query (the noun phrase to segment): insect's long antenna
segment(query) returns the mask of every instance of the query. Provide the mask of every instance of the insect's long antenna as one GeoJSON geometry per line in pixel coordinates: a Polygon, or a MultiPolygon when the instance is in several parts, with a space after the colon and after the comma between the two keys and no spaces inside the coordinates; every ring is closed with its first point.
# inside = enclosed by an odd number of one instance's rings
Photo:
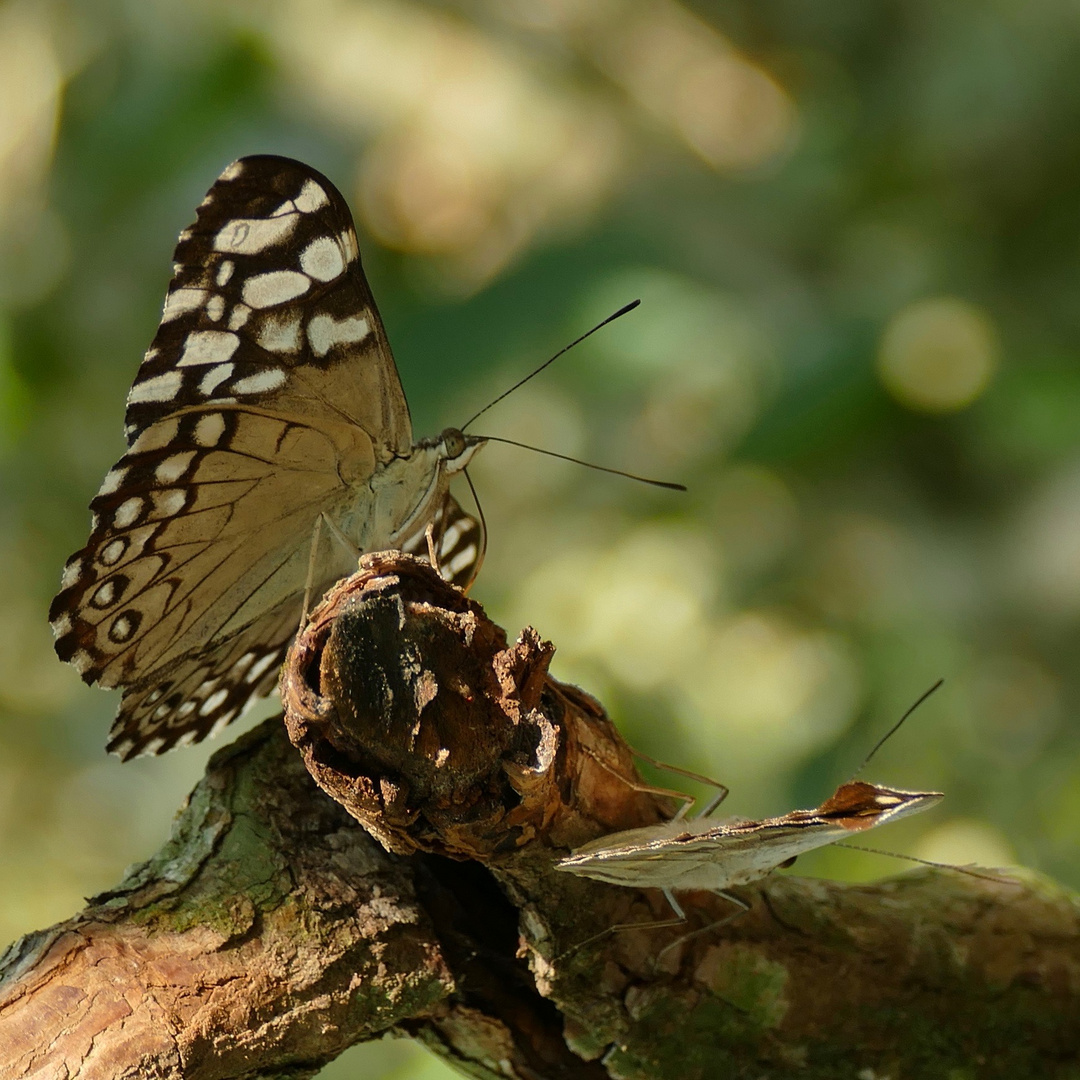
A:
{"type": "Polygon", "coordinates": [[[851,777],[852,780],[860,774],[874,756],[919,706],[943,685],[944,679],[939,679],[920,696],[904,713],[888,732],[877,742],[851,777]]]}
{"type": "Polygon", "coordinates": [[[677,491],[687,491],[686,486],[678,483],[662,481],[648,478],[620,470],[603,466],[549,450],[537,447],[507,438],[492,436],[477,436],[476,438],[507,444],[580,465],[588,468],[623,477],[654,486],[677,491]]]}
{"type": "Polygon", "coordinates": [[[895,858],[939,869],[945,869],[970,876],[1003,884],[1011,884],[1019,886],[1021,882],[984,873],[966,867],[924,859],[918,857],[850,843],[845,841],[836,841],[833,846],[895,858]]]}
{"type": "Polygon", "coordinates": [[[532,379],[565,353],[586,339],[602,327],[628,313],[640,304],[640,300],[636,299],[615,312],[560,350],[549,359],[497,397],[468,420],[460,429],[463,433],[477,419],[487,411],[532,379]]]}

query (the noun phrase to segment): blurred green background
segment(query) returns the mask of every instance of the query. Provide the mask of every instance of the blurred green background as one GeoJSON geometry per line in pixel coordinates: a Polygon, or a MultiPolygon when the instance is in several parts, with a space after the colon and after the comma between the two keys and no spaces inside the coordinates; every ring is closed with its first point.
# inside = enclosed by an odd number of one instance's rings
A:
{"type": "MultiPolygon", "coordinates": [[[[158,321],[176,236],[224,164],[248,152],[288,153],[328,173],[354,206],[365,259],[421,435],[458,422],[597,319],[636,296],[643,304],[487,415],[479,429],[689,485],[681,497],[492,444],[473,468],[491,530],[489,557],[473,593],[511,633],[530,623],[559,646],[553,672],[596,693],[640,749],[729,783],[731,812],[758,816],[816,804],[849,775],[879,735],[939,675],[948,681],[867,769],[867,779],[947,792],[942,807],[874,839],[896,851],[961,863],[1026,863],[1078,887],[1080,539],[1080,8],[1063,0],[981,3],[749,0],[687,5],[668,0],[278,0],[34,2],[0,5],[0,940],[50,924],[155,850],[215,744],[123,766],[102,751],[116,697],[87,687],[54,657],[45,613],[66,556],[86,541],[89,500],[120,451],[124,395],[158,321]]],[[[356,1047],[323,1074],[436,1078],[447,1069],[405,1043],[356,1047]]],[[[903,864],[834,848],[799,870],[856,879],[903,871],[903,864]]]]}

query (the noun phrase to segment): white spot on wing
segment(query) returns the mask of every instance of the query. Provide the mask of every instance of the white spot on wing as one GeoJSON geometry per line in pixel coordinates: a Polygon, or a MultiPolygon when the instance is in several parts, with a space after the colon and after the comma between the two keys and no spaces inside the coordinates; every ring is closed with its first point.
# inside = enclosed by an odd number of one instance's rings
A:
{"type": "Polygon", "coordinates": [[[244,681],[249,684],[255,684],[272,665],[277,657],[277,653],[271,653],[265,655],[252,665],[252,666],[245,676],[244,681]]]}
{"type": "Polygon", "coordinates": [[[310,279],[304,274],[291,270],[277,270],[254,276],[245,281],[242,290],[243,302],[254,308],[263,308],[282,304],[306,292],[310,286],[310,279]]]}
{"type": "Polygon", "coordinates": [[[295,216],[284,216],[275,218],[239,218],[230,220],[219,231],[214,239],[213,246],[215,250],[239,254],[258,254],[286,240],[292,233],[299,219],[295,216]]]}
{"type": "Polygon", "coordinates": [[[136,521],[142,512],[144,505],[144,500],[138,497],[133,497],[124,501],[117,509],[113,517],[113,527],[118,528],[126,528],[136,521]]]}
{"type": "Polygon", "coordinates": [[[182,287],[174,289],[167,295],[161,321],[167,322],[183,314],[197,309],[202,306],[206,298],[206,289],[182,287]]]}
{"type": "Polygon", "coordinates": [[[122,643],[128,640],[134,631],[135,627],[134,621],[129,614],[125,613],[116,617],[109,628],[108,633],[109,639],[117,643],[122,643]]]}
{"type": "Polygon", "coordinates": [[[165,484],[173,483],[185,473],[196,453],[195,451],[185,451],[171,456],[158,464],[155,470],[155,478],[157,482],[165,484]]]}
{"type": "Polygon", "coordinates": [[[82,570],[82,564],[81,559],[76,558],[69,561],[64,567],[62,575],[61,586],[62,590],[68,588],[74,584],[80,579],[82,570]]]}
{"type": "Polygon", "coordinates": [[[445,568],[449,572],[451,576],[455,576],[474,562],[477,555],[477,551],[474,544],[470,544],[456,555],[445,568]]]}
{"type": "Polygon", "coordinates": [[[177,710],[176,713],[177,718],[182,718],[192,713],[196,707],[196,702],[189,700],[182,703],[177,710]]]}
{"type": "Polygon", "coordinates": [[[91,602],[95,607],[104,608],[110,606],[114,601],[116,597],[116,584],[114,580],[108,580],[98,587],[91,598],[91,602]]]}
{"type": "Polygon", "coordinates": [[[218,364],[228,361],[239,346],[239,338],[233,333],[227,331],[209,330],[190,333],[186,338],[182,355],[178,363],[179,367],[218,364]]]}
{"type": "Polygon", "coordinates": [[[270,368],[239,380],[233,384],[232,391],[240,395],[265,392],[275,389],[283,384],[286,380],[286,374],[284,370],[277,368],[270,368]]]}
{"type": "Polygon", "coordinates": [[[208,737],[212,737],[216,735],[234,719],[238,713],[239,709],[232,709],[216,720],[208,733],[208,737]]]}
{"type": "Polygon", "coordinates": [[[257,342],[262,348],[272,352],[297,352],[300,346],[300,316],[296,313],[292,318],[284,319],[267,316],[258,330],[257,342]]]}
{"type": "Polygon", "coordinates": [[[230,377],[235,367],[232,363],[225,363],[212,368],[206,373],[200,382],[198,388],[200,393],[209,397],[219,385],[230,377]]]}
{"type": "Polygon", "coordinates": [[[216,284],[220,287],[225,286],[231,277],[235,265],[232,260],[222,260],[215,277],[216,284]]]}
{"type": "Polygon", "coordinates": [[[320,357],[325,356],[335,345],[357,343],[365,338],[371,330],[366,318],[353,316],[337,321],[333,316],[324,313],[315,316],[308,322],[307,335],[313,352],[320,357]]]}
{"type": "Polygon", "coordinates": [[[99,561],[104,565],[111,566],[118,562],[122,557],[127,547],[127,541],[121,538],[113,540],[103,548],[99,556],[99,561]]]}
{"type": "Polygon", "coordinates": [[[334,239],[324,236],[313,240],[300,255],[300,266],[305,273],[322,282],[328,282],[339,276],[346,266],[340,248],[334,239]]]}
{"type": "Polygon", "coordinates": [[[208,716],[213,712],[227,699],[229,692],[227,688],[221,688],[216,691],[207,698],[199,708],[199,715],[204,716],[208,716]]]}
{"type": "Polygon", "coordinates": [[[64,612],[51,622],[51,627],[55,637],[60,638],[64,636],[72,630],[73,623],[69,612],[64,612]]]}
{"type": "Polygon", "coordinates": [[[144,402],[163,402],[173,399],[182,384],[182,373],[176,370],[172,370],[145,380],[137,381],[130,390],[127,401],[129,405],[144,402]]]}
{"type": "Polygon", "coordinates": [[[352,228],[348,228],[341,233],[340,240],[348,262],[354,261],[359,255],[358,243],[354,232],[352,228]]]}
{"type": "Polygon", "coordinates": [[[209,319],[216,322],[220,320],[224,312],[224,308],[225,304],[224,297],[219,294],[213,294],[206,303],[206,313],[209,319]]]}
{"type": "Polygon", "coordinates": [[[251,313],[251,308],[246,305],[241,303],[237,303],[230,313],[228,324],[228,328],[234,331],[240,329],[246,324],[251,313]]]}
{"type": "Polygon", "coordinates": [[[217,444],[225,430],[225,420],[221,413],[209,413],[201,416],[195,428],[194,435],[195,440],[200,446],[211,447],[217,444]]]}
{"type": "Polygon", "coordinates": [[[70,662],[80,674],[84,674],[92,668],[94,663],[93,658],[90,653],[83,649],[79,649],[71,657],[70,662]]]}
{"type": "Polygon", "coordinates": [[[321,186],[311,179],[307,179],[304,184],[299,195],[295,198],[295,205],[302,213],[311,213],[329,204],[329,198],[321,186]]]}
{"type": "Polygon", "coordinates": [[[230,181],[237,179],[242,173],[244,169],[244,164],[242,160],[236,160],[228,166],[220,175],[219,180],[230,181]]]}
{"type": "Polygon", "coordinates": [[[155,450],[169,445],[175,440],[179,427],[179,418],[169,418],[152,424],[141,433],[132,448],[133,453],[155,450]]]}
{"type": "Polygon", "coordinates": [[[458,542],[465,530],[465,521],[455,521],[445,528],[442,538],[442,545],[445,551],[452,551],[456,546],[458,542]]]}
{"type": "Polygon", "coordinates": [[[161,492],[154,492],[152,497],[154,504],[155,514],[160,517],[172,517],[179,513],[184,507],[186,500],[186,496],[183,490],[177,489],[169,489],[161,492]]]}
{"type": "Polygon", "coordinates": [[[110,494],[114,492],[120,487],[127,472],[126,467],[118,466],[109,471],[103,481],[98,491],[98,496],[110,494]]]}

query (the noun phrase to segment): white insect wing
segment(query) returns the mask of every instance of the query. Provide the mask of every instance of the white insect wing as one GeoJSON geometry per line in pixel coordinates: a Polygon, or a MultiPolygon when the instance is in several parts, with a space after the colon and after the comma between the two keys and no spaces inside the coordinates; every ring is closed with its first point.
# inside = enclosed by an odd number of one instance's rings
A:
{"type": "Polygon", "coordinates": [[[943,795],[935,792],[910,792],[857,782],[842,785],[832,797],[816,809],[796,811],[774,819],[720,822],[704,817],[689,821],[677,820],[612,834],[580,847],[555,866],[562,871],[618,885],[640,888],[721,890],[760,879],[794,857],[936,804],[943,795]]]}
{"type": "Polygon", "coordinates": [[[328,179],[299,161],[259,155],[235,162],[224,171],[199,207],[197,221],[181,233],[162,320],[127,398],[127,452],[107,476],[92,504],[94,522],[88,543],[69,560],[50,612],[58,656],[76,666],[85,681],[125,690],[108,748],[125,758],[200,741],[237,717],[254,699],[270,692],[304,606],[305,585],[313,585],[312,600],[355,567],[356,552],[401,546],[427,558],[427,527],[441,522],[443,540],[435,544],[443,575],[458,585],[472,581],[482,552],[479,525],[448,496],[449,479],[465,466],[484,440],[456,432],[414,444],[406,402],[379,315],[362,269],[349,206],[328,179]]]}

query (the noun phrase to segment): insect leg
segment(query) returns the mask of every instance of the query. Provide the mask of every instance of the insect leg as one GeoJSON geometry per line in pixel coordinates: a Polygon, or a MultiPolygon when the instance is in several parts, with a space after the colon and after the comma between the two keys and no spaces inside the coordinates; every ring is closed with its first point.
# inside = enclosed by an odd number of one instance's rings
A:
{"type": "MultiPolygon", "coordinates": [[[[712,892],[735,906],[737,910],[722,918],[711,922],[702,927],[682,935],[664,947],[657,955],[658,961],[669,951],[693,938],[697,937],[724,925],[750,910],[750,905],[741,899],[728,892],[719,889],[712,892]]],[[[669,897],[669,902],[673,902],[673,898],[669,897]]],[[[669,890],[664,889],[666,896],[669,890]]]]}
{"type": "MultiPolygon", "coordinates": [[[[556,957],[556,962],[586,946],[614,934],[631,930],[647,930],[660,929],[683,924],[686,920],[685,912],[675,897],[671,889],[666,887],[661,890],[674,914],[674,918],[628,923],[621,923],[610,926],[571,947],[556,957]]],[[[681,936],[678,941],[684,940],[681,936]]]]}
{"type": "MultiPolygon", "coordinates": [[[[632,747],[630,752],[636,757],[660,769],[680,775],[716,789],[717,793],[701,812],[698,816],[706,817],[713,813],[729,794],[729,790],[727,786],[709,777],[655,759],[632,747]]],[[[675,815],[675,819],[679,819],[685,815],[695,800],[690,799],[679,813],[675,815]]]]}
{"type": "MultiPolygon", "coordinates": [[[[681,775],[710,787],[717,789],[717,793],[698,816],[707,818],[722,803],[729,793],[727,786],[706,776],[668,764],[653,758],[632,747],[628,747],[633,756],[658,768],[681,775]]],[[[690,808],[696,802],[695,798],[685,793],[650,785],[634,783],[616,771],[587,747],[581,747],[603,768],[629,786],[634,791],[678,799],[683,804],[670,820],[679,820],[686,816],[690,808]]]]}
{"type": "MultiPolygon", "coordinates": [[[[582,745],[581,749],[596,762],[599,766],[626,785],[633,791],[644,794],[651,794],[678,800],[683,804],[670,820],[680,820],[695,800],[685,793],[633,781],[617,771],[586,745],[582,745]]],[[[637,751],[630,748],[632,754],[639,756],[637,751]]]]}
{"type": "Polygon", "coordinates": [[[304,628],[309,612],[309,605],[313,586],[318,546],[321,534],[321,529],[323,514],[319,514],[316,518],[313,529],[309,554],[308,567],[298,633],[304,628]]]}
{"type": "Polygon", "coordinates": [[[346,536],[330,517],[323,513],[320,516],[325,522],[331,534],[346,551],[348,551],[358,562],[362,553],[361,549],[348,537],[346,536]]]}

